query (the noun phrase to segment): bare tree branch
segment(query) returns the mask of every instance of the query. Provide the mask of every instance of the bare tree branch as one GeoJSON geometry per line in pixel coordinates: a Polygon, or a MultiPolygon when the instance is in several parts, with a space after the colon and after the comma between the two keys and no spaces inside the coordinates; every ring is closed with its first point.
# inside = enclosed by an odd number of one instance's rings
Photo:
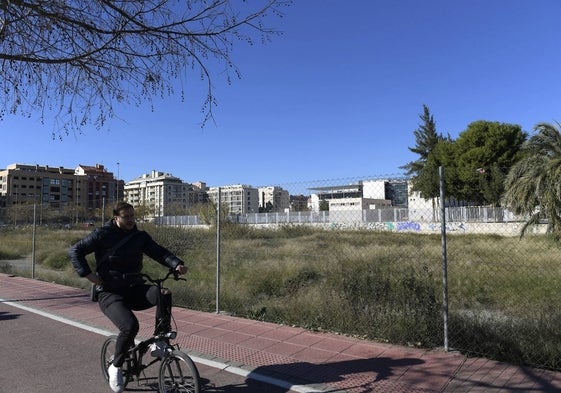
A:
{"type": "MultiPolygon", "coordinates": [[[[257,37],[265,42],[278,32],[264,25],[270,15],[282,16],[282,8],[290,4],[291,0],[254,0],[250,1],[226,0],[0,0],[0,71],[3,77],[0,81],[0,119],[8,113],[31,117],[38,114],[42,121],[55,112],[55,123],[52,134],[59,137],[80,131],[86,125],[91,124],[99,128],[106,127],[106,121],[115,117],[114,105],[121,102],[139,105],[144,102],[152,103],[154,97],[176,94],[174,90],[175,82],[187,74],[198,72],[207,85],[206,98],[202,100],[203,125],[213,117],[215,102],[213,85],[215,64],[219,64],[229,81],[232,72],[238,78],[240,74],[230,57],[235,44],[240,41],[252,44],[257,37]]],[[[180,83],[181,97],[186,95],[180,83]]]]}

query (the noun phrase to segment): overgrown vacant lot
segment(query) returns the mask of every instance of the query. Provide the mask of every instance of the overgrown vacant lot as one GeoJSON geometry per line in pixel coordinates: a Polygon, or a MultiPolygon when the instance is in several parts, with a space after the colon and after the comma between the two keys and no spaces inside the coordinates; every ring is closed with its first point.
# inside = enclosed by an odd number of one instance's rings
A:
{"type": "MultiPolygon", "coordinates": [[[[285,227],[274,230],[261,230],[243,226],[226,226],[222,233],[220,268],[220,310],[244,317],[302,326],[311,329],[326,330],[400,344],[433,348],[443,346],[443,256],[441,235],[363,231],[334,231],[313,229],[308,227],[285,227]]],[[[447,267],[449,310],[449,347],[471,354],[547,368],[561,368],[560,306],[561,292],[560,247],[545,236],[505,237],[494,235],[456,235],[447,237],[447,267]]],[[[154,238],[184,259],[190,268],[187,284],[173,285],[177,305],[211,312],[216,310],[216,289],[217,259],[216,234],[212,229],[188,230],[143,225],[154,238]]],[[[41,228],[37,231],[35,250],[41,278],[86,288],[87,282],[77,278],[70,265],[67,255],[69,246],[89,232],[84,230],[49,230],[41,228]]],[[[3,230],[0,245],[0,259],[15,259],[29,256],[32,248],[31,229],[3,230]]],[[[158,268],[146,261],[146,268],[153,271],[158,268]]]]}

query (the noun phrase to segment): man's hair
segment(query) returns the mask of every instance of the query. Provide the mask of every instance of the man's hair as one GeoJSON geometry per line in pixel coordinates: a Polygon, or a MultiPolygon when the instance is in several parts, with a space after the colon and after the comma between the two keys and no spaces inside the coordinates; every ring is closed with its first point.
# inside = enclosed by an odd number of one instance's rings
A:
{"type": "Polygon", "coordinates": [[[116,216],[120,215],[120,212],[124,210],[133,209],[134,211],[134,207],[130,204],[126,202],[122,201],[119,202],[115,204],[113,211],[113,215],[116,216]]]}

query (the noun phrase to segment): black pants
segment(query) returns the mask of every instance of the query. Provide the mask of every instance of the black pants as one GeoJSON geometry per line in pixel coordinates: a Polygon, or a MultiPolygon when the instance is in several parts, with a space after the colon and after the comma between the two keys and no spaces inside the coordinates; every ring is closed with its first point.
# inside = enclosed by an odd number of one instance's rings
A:
{"type": "Polygon", "coordinates": [[[119,330],[119,334],[117,340],[115,350],[115,358],[112,364],[116,367],[121,367],[124,361],[124,355],[128,349],[134,345],[134,340],[139,330],[139,324],[138,320],[132,311],[144,310],[157,305],[156,316],[156,328],[154,334],[162,333],[170,329],[171,316],[172,297],[168,290],[162,296],[158,296],[158,288],[152,285],[137,285],[118,292],[108,292],[104,291],[99,294],[99,305],[101,310],[113,323],[119,330]]]}

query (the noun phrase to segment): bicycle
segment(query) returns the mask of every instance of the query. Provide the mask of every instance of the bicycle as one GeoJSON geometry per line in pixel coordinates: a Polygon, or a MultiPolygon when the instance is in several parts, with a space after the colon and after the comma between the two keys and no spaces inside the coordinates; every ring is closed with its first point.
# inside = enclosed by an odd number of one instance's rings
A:
{"type": "MultiPolygon", "coordinates": [[[[135,380],[140,381],[141,376],[147,368],[161,361],[158,374],[158,388],[160,393],[200,393],[200,377],[197,367],[189,356],[181,350],[178,344],[171,344],[170,341],[176,338],[178,332],[172,331],[165,334],[158,334],[138,343],[128,350],[122,368],[124,386],[135,380]],[[164,343],[160,356],[152,358],[144,364],[144,358],[153,343],[164,343]]],[[[108,336],[102,346],[101,353],[101,363],[102,373],[107,383],[109,380],[108,369],[114,358],[117,335],[108,336]]],[[[162,296],[163,282],[173,275],[175,280],[182,280],[174,270],[170,270],[164,278],[154,279],[145,273],[136,273],[128,276],[142,277],[153,285],[157,286],[159,296],[162,296]]]]}

